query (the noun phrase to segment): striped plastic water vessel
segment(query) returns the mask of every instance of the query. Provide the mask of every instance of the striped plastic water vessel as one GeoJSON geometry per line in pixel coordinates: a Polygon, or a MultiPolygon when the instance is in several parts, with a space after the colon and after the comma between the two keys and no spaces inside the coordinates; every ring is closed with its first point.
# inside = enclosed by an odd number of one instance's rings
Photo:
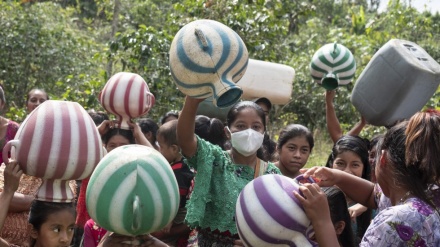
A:
{"type": "Polygon", "coordinates": [[[157,151],[152,148],[140,145],[125,145],[117,148],[108,153],[100,162],[90,178],[86,193],[86,203],[89,214],[100,226],[107,230],[124,235],[134,236],[153,232],[161,229],[171,222],[177,213],[180,198],[176,178],[167,160],[157,151]]]}
{"type": "Polygon", "coordinates": [[[317,244],[308,238],[314,234],[310,221],[307,217],[300,202],[293,196],[293,191],[298,191],[299,186],[294,180],[284,176],[275,174],[269,174],[258,177],[244,187],[237,200],[236,209],[236,222],[239,235],[245,246],[299,246],[303,247],[312,246],[317,246],[317,244]]]}
{"type": "Polygon", "coordinates": [[[228,27],[221,23],[211,20],[198,20],[189,23],[179,30],[172,42],[169,54],[169,63],[172,76],[179,90],[189,96],[197,98],[206,98],[213,95],[213,103],[218,107],[227,107],[237,102],[240,98],[243,90],[235,84],[244,74],[247,67],[248,59],[248,52],[244,43],[238,34],[228,27]]]}
{"type": "Polygon", "coordinates": [[[33,176],[43,178],[43,183],[39,189],[36,196],[36,200],[59,202],[69,202],[74,199],[74,195],[68,184],[70,180],[81,180],[91,175],[93,170],[100,160],[106,153],[102,146],[101,138],[92,119],[82,106],[75,102],[48,100],[33,110],[21,125],[14,139],[8,142],[3,149],[3,159],[7,161],[7,154],[11,151],[11,158],[17,160],[24,173],[33,176]]]}
{"type": "Polygon", "coordinates": [[[350,50],[341,44],[334,43],[332,44],[327,44],[317,50],[312,58],[310,65],[310,72],[314,81],[319,84],[327,90],[332,90],[336,88],[340,85],[345,85],[351,82],[355,76],[356,68],[356,62],[353,55],[350,50]]]}
{"type": "Polygon", "coordinates": [[[105,85],[99,96],[99,101],[105,110],[115,115],[120,128],[129,129],[127,122],[134,118],[147,114],[148,112],[153,106],[155,102],[155,97],[149,90],[148,86],[144,79],[138,74],[127,72],[119,72],[112,76],[105,85]]]}

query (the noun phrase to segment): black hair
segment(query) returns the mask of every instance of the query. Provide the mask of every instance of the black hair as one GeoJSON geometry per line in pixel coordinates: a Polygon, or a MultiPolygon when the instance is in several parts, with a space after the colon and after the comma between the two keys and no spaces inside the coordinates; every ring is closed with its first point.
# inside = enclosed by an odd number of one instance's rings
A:
{"type": "Polygon", "coordinates": [[[165,142],[168,146],[174,145],[178,145],[177,140],[177,124],[178,120],[172,120],[165,123],[159,128],[157,132],[157,136],[162,136],[165,142]]]}
{"type": "Polygon", "coordinates": [[[338,237],[338,241],[339,240],[342,247],[355,247],[355,241],[351,225],[351,218],[347,206],[347,202],[344,193],[338,188],[334,186],[330,187],[326,187],[322,188],[322,189],[327,196],[328,204],[329,206],[332,223],[335,224],[340,221],[345,221],[345,226],[342,232],[338,237]]]}
{"type": "Polygon", "coordinates": [[[108,141],[114,136],[116,135],[120,135],[128,139],[130,144],[134,144],[136,143],[135,139],[131,130],[122,129],[118,128],[114,128],[112,129],[111,129],[106,133],[102,136],[102,140],[104,145],[107,145],[108,141]]]}
{"type": "Polygon", "coordinates": [[[165,122],[166,123],[167,118],[170,117],[175,117],[177,120],[179,117],[179,112],[175,111],[169,111],[163,115],[160,121],[162,126],[165,122]]]}
{"type": "Polygon", "coordinates": [[[90,117],[91,117],[94,122],[96,126],[98,126],[105,120],[109,120],[109,115],[103,112],[96,112],[93,110],[89,110],[88,113],[90,117]]]}
{"type": "MultiPolygon", "coordinates": [[[[35,230],[40,231],[41,227],[48,219],[49,215],[65,210],[69,210],[73,215],[76,219],[76,209],[74,203],[68,203],[50,202],[35,200],[31,203],[30,211],[28,221],[33,227],[35,230]]],[[[36,239],[31,239],[32,245],[30,246],[34,246],[36,239]]]]}
{"type": "Polygon", "coordinates": [[[278,150],[281,150],[282,146],[286,143],[291,139],[296,137],[300,137],[304,136],[309,144],[310,148],[310,152],[311,152],[314,146],[314,140],[313,135],[310,130],[306,127],[302,125],[298,124],[290,124],[283,128],[280,132],[277,145],[278,150]]]}
{"type": "MultiPolygon", "coordinates": [[[[385,150],[387,153],[387,157],[388,163],[391,168],[392,176],[397,185],[409,190],[413,195],[435,208],[437,207],[434,204],[429,191],[432,179],[435,175],[435,173],[429,173],[416,163],[408,163],[408,160],[418,160],[416,156],[409,159],[405,156],[408,154],[409,149],[415,148],[420,149],[427,149],[430,144],[427,140],[414,147],[415,143],[409,142],[416,140],[411,138],[407,138],[406,132],[409,136],[414,137],[413,134],[414,129],[409,129],[410,123],[412,124],[416,123],[415,119],[411,117],[410,122],[402,122],[389,129],[385,135],[382,145],[380,146],[380,150],[385,150]]],[[[414,138],[433,138],[435,137],[422,135],[414,138]]],[[[433,135],[439,135],[439,133],[430,133],[433,135]]],[[[427,126],[419,126],[417,127],[427,128],[427,126]]],[[[425,130],[429,132],[432,130],[425,130]]]]}
{"type": "MultiPolygon", "coordinates": [[[[262,121],[263,125],[264,131],[266,131],[266,123],[265,118],[266,120],[265,114],[262,108],[257,104],[251,101],[242,101],[237,103],[228,111],[228,113],[226,119],[227,126],[230,127],[231,125],[236,119],[239,113],[243,110],[249,108],[254,109],[262,121]]],[[[257,153],[257,157],[265,161],[268,161],[269,154],[268,154],[266,149],[263,144],[258,150],[257,153]]]]}
{"type": "Polygon", "coordinates": [[[367,180],[370,180],[371,169],[369,163],[368,154],[369,156],[369,143],[367,140],[357,136],[344,135],[335,143],[332,149],[332,152],[328,158],[326,166],[331,168],[333,167],[333,163],[337,156],[342,153],[346,151],[350,151],[355,153],[359,156],[364,167],[361,177],[367,180]]]}
{"type": "Polygon", "coordinates": [[[152,134],[153,141],[151,144],[155,145],[153,144],[156,142],[156,138],[157,132],[159,128],[158,124],[156,122],[149,118],[144,118],[146,119],[140,119],[138,122],[139,126],[144,134],[151,132],[152,134]]]}
{"type": "Polygon", "coordinates": [[[195,134],[201,138],[215,145],[220,146],[225,151],[225,143],[227,140],[224,130],[224,125],[220,119],[214,118],[210,118],[206,116],[202,115],[197,115],[195,121],[195,134]]]}

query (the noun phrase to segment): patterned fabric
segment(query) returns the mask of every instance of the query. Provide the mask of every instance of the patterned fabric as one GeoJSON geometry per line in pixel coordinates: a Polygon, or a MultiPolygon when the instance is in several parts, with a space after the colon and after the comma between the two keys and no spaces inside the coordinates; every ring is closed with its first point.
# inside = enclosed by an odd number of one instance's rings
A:
{"type": "MultiPolygon", "coordinates": [[[[6,132],[5,136],[1,139],[0,140],[0,145],[1,149],[0,150],[0,154],[2,153],[4,145],[15,137],[17,130],[18,132],[19,124],[13,121],[9,120],[8,119],[8,123],[6,132]]],[[[3,158],[1,154],[0,157],[0,166],[3,162],[3,158]]]]}
{"type": "Polygon", "coordinates": [[[213,247],[211,246],[220,247],[232,247],[234,246],[233,242],[240,237],[237,235],[232,235],[228,232],[220,233],[217,229],[216,231],[202,230],[194,229],[190,234],[188,241],[187,247],[213,247]]]}
{"type": "Polygon", "coordinates": [[[189,194],[189,190],[191,186],[191,182],[194,176],[194,173],[190,170],[188,166],[183,160],[180,161],[175,163],[171,165],[179,187],[180,201],[180,208],[184,208],[189,194]]]}
{"type": "Polygon", "coordinates": [[[84,247],[96,247],[107,232],[108,231],[104,229],[98,225],[92,220],[94,219],[89,219],[86,223],[84,227],[84,231],[83,244],[84,247]]]}
{"type": "MultiPolygon", "coordinates": [[[[364,247],[369,246],[379,247],[384,246],[394,246],[398,247],[409,246],[428,247],[433,246],[440,246],[440,216],[439,212],[440,204],[440,190],[433,191],[433,197],[437,206],[436,210],[418,198],[409,198],[402,204],[391,206],[379,212],[377,216],[373,220],[364,237],[360,246],[364,247]]],[[[382,193],[381,197],[385,197],[382,193]]]]}
{"type": "MultiPolygon", "coordinates": [[[[249,166],[234,164],[229,154],[218,146],[205,141],[197,137],[198,142],[196,155],[188,159],[188,165],[193,167],[197,172],[195,178],[195,186],[187,205],[188,212],[185,220],[191,228],[208,229],[217,230],[222,233],[228,232],[232,235],[236,235],[237,231],[235,221],[235,208],[237,199],[244,186],[254,178],[254,170],[249,166]]],[[[281,174],[279,170],[274,164],[269,162],[266,169],[264,170],[264,174],[281,174]]]]}

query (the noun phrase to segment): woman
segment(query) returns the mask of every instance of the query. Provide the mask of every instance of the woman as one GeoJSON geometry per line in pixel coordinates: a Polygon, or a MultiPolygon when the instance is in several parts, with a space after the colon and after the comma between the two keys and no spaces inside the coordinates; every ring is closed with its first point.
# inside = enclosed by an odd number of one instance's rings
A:
{"type": "MultiPolygon", "coordinates": [[[[377,156],[375,173],[378,185],[334,169],[314,167],[304,173],[305,177],[314,176],[320,179],[319,185],[324,186],[336,185],[340,188],[350,197],[356,201],[371,208],[377,208],[384,201],[389,201],[391,206],[383,208],[373,220],[366,232],[360,246],[440,246],[440,213],[440,191],[439,187],[440,175],[440,168],[438,164],[440,156],[440,116],[437,112],[430,111],[417,113],[407,122],[403,122],[388,130],[378,148],[379,152],[377,156]]],[[[325,211],[312,205],[313,201],[322,196],[320,190],[316,185],[307,185],[300,188],[305,197],[298,194],[295,195],[304,205],[319,237],[320,246],[334,246],[335,242],[326,233],[329,229],[325,211]]]]}
{"type": "Polygon", "coordinates": [[[232,150],[224,151],[217,145],[212,144],[200,138],[194,134],[196,113],[198,106],[203,99],[196,99],[187,96],[178,120],[177,132],[178,142],[183,155],[187,158],[188,164],[196,170],[194,190],[187,205],[187,215],[185,220],[190,227],[198,229],[198,234],[190,237],[189,246],[213,246],[233,246],[238,237],[234,216],[236,202],[239,194],[246,184],[256,177],[265,174],[281,173],[273,164],[260,159],[262,153],[257,151],[262,147],[265,129],[265,116],[261,107],[250,101],[239,102],[230,109],[227,116],[227,126],[225,132],[232,145],[232,150]]]}
{"type": "Polygon", "coordinates": [[[32,89],[32,90],[28,92],[26,102],[26,107],[28,114],[31,112],[42,103],[49,99],[49,97],[47,93],[42,89],[32,89]]]}

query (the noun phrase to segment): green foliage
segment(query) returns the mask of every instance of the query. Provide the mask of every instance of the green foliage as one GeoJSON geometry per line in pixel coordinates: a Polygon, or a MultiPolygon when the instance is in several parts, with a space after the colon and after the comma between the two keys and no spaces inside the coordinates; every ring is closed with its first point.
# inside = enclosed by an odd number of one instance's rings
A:
{"type": "MultiPolygon", "coordinates": [[[[281,0],[168,0],[68,0],[28,4],[0,0],[0,82],[5,85],[9,109],[6,116],[20,122],[25,115],[23,108],[26,93],[32,88],[39,87],[48,91],[52,99],[76,100],[87,109],[100,107],[96,96],[111,75],[122,70],[140,74],[147,82],[156,99],[156,104],[148,115],[157,120],[168,110],[180,110],[184,96],[177,89],[171,78],[168,65],[168,52],[174,35],[187,23],[201,18],[216,20],[230,27],[241,36],[247,47],[251,58],[285,64],[293,67],[296,72],[291,102],[282,106],[276,106],[271,118],[271,133],[276,134],[280,128],[289,123],[301,123],[315,131],[317,137],[327,138],[320,130],[325,129],[324,89],[312,81],[309,70],[309,64],[312,56],[323,44],[337,42],[351,50],[358,64],[354,83],[376,51],[390,39],[395,38],[410,40],[419,44],[440,63],[440,14],[420,13],[396,0],[391,0],[385,13],[376,12],[380,0],[345,0],[305,0],[301,1],[281,0]]],[[[354,84],[338,88],[334,106],[345,133],[361,118],[350,102],[350,94],[354,84]]],[[[425,107],[440,108],[440,91],[438,91],[425,107]]],[[[369,138],[384,129],[369,126],[361,134],[369,138]]]]}
{"type": "Polygon", "coordinates": [[[72,14],[71,10],[62,8],[58,5],[49,2],[45,3],[20,5],[17,3],[0,1],[0,8],[0,66],[0,82],[5,85],[7,100],[11,107],[7,117],[20,122],[25,115],[23,107],[27,93],[31,88],[43,88],[49,93],[52,99],[74,99],[82,104],[93,105],[92,99],[83,99],[87,86],[88,80],[93,77],[97,70],[96,62],[92,58],[93,53],[97,52],[98,45],[91,39],[77,30],[71,18],[72,14]]]}

